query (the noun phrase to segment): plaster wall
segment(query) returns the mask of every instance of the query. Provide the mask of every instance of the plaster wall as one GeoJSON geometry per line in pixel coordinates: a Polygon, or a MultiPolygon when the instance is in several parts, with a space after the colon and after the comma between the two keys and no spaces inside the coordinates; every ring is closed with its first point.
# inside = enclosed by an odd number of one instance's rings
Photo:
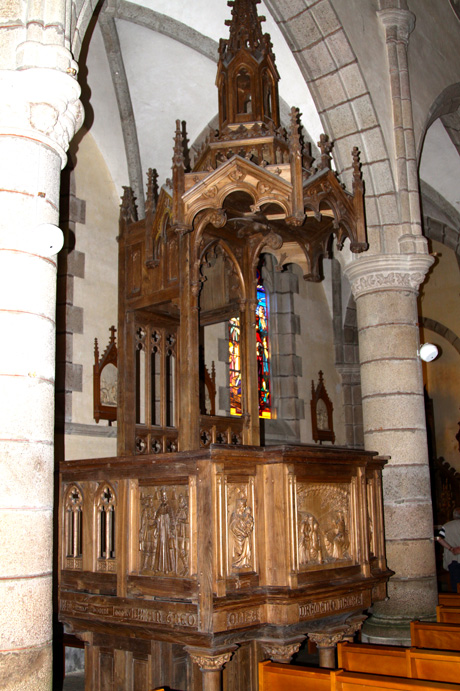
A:
{"type": "Polygon", "coordinates": [[[340,377],[335,367],[334,339],[332,319],[325,291],[324,283],[312,283],[304,280],[300,268],[294,265],[293,270],[299,277],[299,292],[294,297],[295,314],[299,315],[300,325],[300,332],[297,336],[296,352],[302,361],[302,375],[298,380],[298,394],[305,404],[305,418],[300,423],[301,443],[312,443],[312,435],[310,405],[311,395],[311,380],[317,385],[319,369],[323,372],[326,389],[334,407],[333,416],[336,439],[335,445],[346,445],[344,410],[342,396],[342,387],[340,377]]]}
{"type": "MultiPolygon", "coordinates": [[[[85,279],[76,278],[74,286],[74,305],[83,307],[83,333],[74,335],[73,351],[74,361],[83,367],[82,392],[72,392],[72,423],[93,425],[98,429],[108,424],[103,420],[97,426],[93,418],[93,384],[94,338],[98,337],[99,349],[101,355],[109,340],[109,328],[112,324],[117,325],[117,276],[118,248],[117,242],[119,198],[108,169],[91,133],[86,133],[79,145],[77,156],[78,164],[75,169],[76,196],[86,201],[86,224],[76,224],[75,250],[85,253],[85,279]]],[[[114,439],[99,439],[71,434],[66,437],[66,459],[111,455],[116,449],[114,439]]]]}
{"type": "MultiPolygon", "coordinates": [[[[441,456],[460,472],[460,454],[455,436],[459,429],[458,424],[460,417],[460,402],[458,393],[460,389],[460,354],[449,342],[438,333],[423,329],[423,340],[429,340],[440,347],[440,356],[432,362],[424,365],[424,381],[428,394],[433,400],[435,422],[436,446],[437,457],[441,456]]],[[[445,246],[432,240],[432,250],[438,253],[437,261],[423,290],[419,310],[422,316],[436,321],[460,336],[460,313],[458,307],[458,301],[460,293],[460,271],[455,253],[445,246]]]]}

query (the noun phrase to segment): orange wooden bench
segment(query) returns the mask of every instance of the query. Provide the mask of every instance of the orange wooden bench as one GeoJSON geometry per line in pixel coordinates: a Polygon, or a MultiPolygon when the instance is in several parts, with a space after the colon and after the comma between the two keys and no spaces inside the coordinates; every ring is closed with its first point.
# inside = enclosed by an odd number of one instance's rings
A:
{"type": "Polygon", "coordinates": [[[341,670],[329,670],[322,668],[303,667],[262,661],[259,665],[259,691],[375,691],[379,690],[388,691],[449,691],[460,690],[460,684],[453,684],[445,682],[431,681],[352,672],[341,670]]]}
{"type": "Polygon", "coordinates": [[[339,643],[337,648],[338,652],[338,667],[348,671],[364,673],[375,673],[392,676],[439,681],[454,683],[460,681],[460,653],[452,651],[431,650],[416,648],[346,643],[339,643]]]}
{"type": "Polygon", "coordinates": [[[460,608],[460,593],[439,593],[438,598],[438,604],[440,605],[458,607],[460,608]]]}
{"type": "Polygon", "coordinates": [[[455,623],[460,624],[460,607],[449,606],[443,605],[437,605],[436,611],[437,621],[443,623],[455,623]]]}
{"type": "Polygon", "coordinates": [[[435,622],[427,622],[413,621],[410,626],[411,630],[411,645],[415,647],[432,649],[460,651],[460,625],[435,622]]]}

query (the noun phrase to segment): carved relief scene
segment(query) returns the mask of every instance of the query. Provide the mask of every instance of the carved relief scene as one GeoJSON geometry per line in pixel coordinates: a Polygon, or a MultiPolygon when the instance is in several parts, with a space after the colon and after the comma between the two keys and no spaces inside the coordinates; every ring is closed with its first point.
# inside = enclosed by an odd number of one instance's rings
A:
{"type": "Polygon", "coordinates": [[[353,561],[353,529],[350,496],[350,487],[346,485],[309,484],[297,483],[297,516],[298,558],[299,568],[302,570],[314,567],[332,565],[337,566],[340,562],[345,563],[353,561]]]}
{"type": "Polygon", "coordinates": [[[190,527],[188,486],[163,486],[142,488],[140,504],[139,553],[139,567],[140,573],[174,577],[185,577],[190,575],[190,527]]]}

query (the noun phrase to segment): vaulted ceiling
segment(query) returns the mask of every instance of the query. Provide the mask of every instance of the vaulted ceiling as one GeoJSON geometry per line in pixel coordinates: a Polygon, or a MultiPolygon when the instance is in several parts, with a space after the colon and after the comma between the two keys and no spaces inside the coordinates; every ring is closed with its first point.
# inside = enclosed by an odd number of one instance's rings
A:
{"type": "MultiPolygon", "coordinates": [[[[117,190],[121,192],[122,185],[130,184],[135,191],[142,212],[146,171],[150,167],[157,167],[160,182],[170,177],[175,119],[185,120],[190,145],[199,140],[217,114],[217,90],[215,86],[218,40],[228,35],[225,21],[232,14],[226,0],[145,0],[135,3],[124,0],[105,0],[87,35],[80,59],[80,75],[86,112],[86,128],[90,130],[104,157],[117,190]]],[[[455,93],[448,103],[442,104],[426,134],[420,158],[420,172],[425,200],[425,213],[431,215],[435,207],[439,218],[443,213],[447,224],[457,230],[457,238],[450,242],[459,254],[458,232],[460,225],[460,194],[458,182],[460,178],[460,101],[455,93]]],[[[307,85],[296,61],[268,7],[261,1],[258,13],[267,17],[262,29],[270,33],[281,79],[282,119],[286,124],[290,106],[298,106],[309,138],[316,143],[323,128],[307,85]]],[[[337,9],[343,11],[343,1],[339,0],[337,9]]],[[[451,21],[460,23],[453,13],[451,21]]]]}

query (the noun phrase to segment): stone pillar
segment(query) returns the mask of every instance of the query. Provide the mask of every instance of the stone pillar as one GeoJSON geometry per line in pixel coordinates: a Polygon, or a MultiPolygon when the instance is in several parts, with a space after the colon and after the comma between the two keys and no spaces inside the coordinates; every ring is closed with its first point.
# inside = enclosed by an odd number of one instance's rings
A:
{"type": "Polygon", "coordinates": [[[390,579],[388,590],[389,600],[375,604],[373,616],[363,626],[363,640],[371,642],[410,644],[409,621],[416,618],[421,619],[434,616],[437,599],[434,551],[432,536],[433,529],[421,362],[418,355],[419,339],[416,302],[418,290],[433,259],[427,255],[388,255],[361,258],[348,265],[345,271],[351,283],[357,306],[365,448],[391,458],[383,472],[383,486],[387,563],[396,574],[390,579]]]}
{"type": "MultiPolygon", "coordinates": [[[[52,683],[51,650],[52,628],[52,555],[53,469],[56,256],[49,257],[40,237],[40,224],[58,224],[60,177],[70,139],[81,125],[83,113],[79,99],[80,87],[73,77],[56,68],[31,68],[0,71],[0,269],[0,475],[0,520],[2,527],[0,552],[0,688],[50,690],[52,683]]],[[[24,43],[21,55],[26,56],[30,53],[24,43]]]]}
{"type": "Polygon", "coordinates": [[[193,663],[195,663],[199,666],[202,673],[203,691],[221,691],[222,687],[222,670],[225,664],[230,661],[231,657],[237,646],[232,646],[224,651],[211,650],[189,647],[185,647],[193,663]]]}

